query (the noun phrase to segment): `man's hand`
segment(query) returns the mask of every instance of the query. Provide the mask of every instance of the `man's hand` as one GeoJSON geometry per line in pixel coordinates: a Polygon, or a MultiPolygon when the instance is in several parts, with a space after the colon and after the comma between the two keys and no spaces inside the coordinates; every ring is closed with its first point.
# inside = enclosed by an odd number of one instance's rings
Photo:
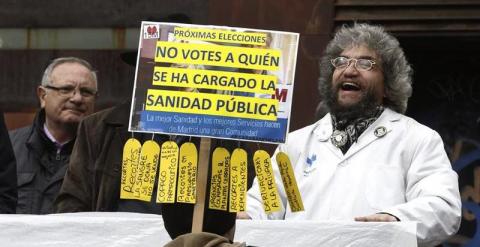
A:
{"type": "MultiPolygon", "coordinates": [[[[379,213],[375,214],[366,216],[354,217],[355,221],[368,222],[396,222],[398,221],[397,218],[391,215],[383,213],[379,213]]],[[[238,213],[237,216],[238,218],[238,213]]]]}
{"type": "Polygon", "coordinates": [[[236,216],[237,219],[247,219],[251,220],[251,217],[245,212],[238,212],[236,216]]]}

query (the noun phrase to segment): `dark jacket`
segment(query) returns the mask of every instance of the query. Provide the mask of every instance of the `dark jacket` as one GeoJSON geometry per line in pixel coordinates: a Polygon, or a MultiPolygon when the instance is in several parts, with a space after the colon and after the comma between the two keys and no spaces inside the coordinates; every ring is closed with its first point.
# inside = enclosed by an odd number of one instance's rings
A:
{"type": "Polygon", "coordinates": [[[68,212],[95,211],[117,211],[120,192],[120,183],[123,145],[129,137],[127,129],[129,114],[129,104],[122,104],[122,105],[93,114],[80,123],[77,135],[77,142],[74,147],[71,157],[71,162],[65,176],[65,180],[55,204],[57,213],[68,212]]]}
{"type": "MultiPolygon", "coordinates": [[[[59,195],[55,203],[57,213],[87,211],[117,211],[119,204],[123,146],[131,135],[128,131],[130,104],[126,103],[94,114],[83,120],[80,124],[74,149],[71,156],[71,160],[59,195]]],[[[193,204],[174,203],[176,204],[161,204],[161,210],[167,230],[173,238],[181,234],[190,232],[192,223],[193,204]]],[[[210,210],[205,207],[204,224],[204,231],[211,232],[222,235],[235,224],[235,213],[229,213],[224,211],[210,210]]],[[[135,133],[135,137],[142,143],[151,138],[151,134],[135,133]]],[[[168,136],[163,136],[164,141],[168,140],[168,136]]],[[[208,199],[208,185],[206,194],[208,199]]]]}
{"type": "Polygon", "coordinates": [[[55,145],[46,135],[43,130],[45,119],[45,113],[43,109],[37,113],[32,125],[9,132],[15,154],[17,163],[17,179],[18,201],[16,212],[22,214],[44,214],[53,213],[53,203],[60,189],[73,145],[74,141],[65,144],[60,153],[57,153],[57,149],[55,145]]]}
{"type": "Polygon", "coordinates": [[[17,202],[17,188],[16,165],[15,158],[11,143],[8,134],[4,121],[4,117],[2,112],[0,112],[0,148],[1,152],[0,157],[0,214],[15,213],[15,209],[17,202]]]}

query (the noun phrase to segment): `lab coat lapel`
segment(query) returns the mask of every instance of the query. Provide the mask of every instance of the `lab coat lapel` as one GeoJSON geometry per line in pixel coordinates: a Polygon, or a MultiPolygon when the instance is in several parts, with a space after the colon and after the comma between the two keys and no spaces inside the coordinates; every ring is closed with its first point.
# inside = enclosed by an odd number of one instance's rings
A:
{"type": "Polygon", "coordinates": [[[316,137],[317,138],[315,138],[317,142],[325,143],[328,149],[336,158],[337,159],[343,159],[343,155],[341,151],[331,143],[330,138],[333,132],[333,128],[332,123],[331,116],[332,115],[328,114],[326,116],[319,121],[318,125],[314,128],[313,132],[316,137]]]}
{"type": "Polygon", "coordinates": [[[393,131],[392,124],[399,120],[399,115],[386,107],[384,111],[379,118],[364,131],[358,139],[356,143],[353,144],[343,157],[342,161],[348,159],[354,155],[361,150],[380,138],[388,138],[390,132],[393,131]],[[386,131],[386,133],[382,135],[376,134],[375,135],[375,131],[383,127],[386,131]]]}

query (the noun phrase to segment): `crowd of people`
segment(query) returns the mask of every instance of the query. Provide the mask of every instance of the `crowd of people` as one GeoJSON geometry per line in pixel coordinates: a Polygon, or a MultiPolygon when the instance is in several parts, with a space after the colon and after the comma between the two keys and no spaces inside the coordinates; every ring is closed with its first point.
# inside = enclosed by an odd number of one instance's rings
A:
{"type": "MultiPolygon", "coordinates": [[[[264,212],[258,181],[255,179],[247,194],[247,211],[236,214],[217,210],[205,209],[204,231],[230,237],[237,219],[316,220],[338,220],[372,222],[418,221],[417,236],[419,246],[434,246],[454,235],[459,228],[461,216],[461,202],[458,185],[458,179],[445,152],[442,140],[438,133],[405,115],[409,98],[412,92],[412,70],[397,39],[379,26],[358,23],[338,30],[326,49],[320,63],[319,87],[324,114],[316,123],[290,133],[287,143],[280,145],[272,156],[272,164],[282,203],[282,211],[271,213],[264,212]],[[305,208],[303,212],[291,212],[276,163],[275,155],[278,151],[286,153],[291,161],[305,208]]],[[[37,90],[40,106],[32,125],[7,133],[2,114],[0,121],[0,143],[2,151],[0,169],[0,213],[41,214],[88,211],[119,211],[163,214],[168,223],[167,228],[173,239],[191,230],[193,206],[184,204],[164,205],[154,203],[120,199],[119,195],[123,145],[131,135],[128,131],[130,101],[94,114],[94,106],[98,91],[96,71],[86,60],[73,57],[62,57],[52,61],[46,69],[37,90]]],[[[151,139],[151,134],[134,134],[140,141],[151,139]]],[[[156,141],[171,140],[169,136],[155,135],[156,141]]],[[[185,142],[189,137],[175,137],[178,143],[185,142]]],[[[189,237],[181,236],[178,241],[182,242],[189,237]]],[[[201,236],[210,240],[217,236],[201,236]]]]}

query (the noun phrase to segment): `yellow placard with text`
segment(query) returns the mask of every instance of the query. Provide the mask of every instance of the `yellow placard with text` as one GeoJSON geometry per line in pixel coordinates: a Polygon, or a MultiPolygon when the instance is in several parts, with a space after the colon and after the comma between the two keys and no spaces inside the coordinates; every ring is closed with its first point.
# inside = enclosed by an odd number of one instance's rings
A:
{"type": "Polygon", "coordinates": [[[230,176],[230,189],[229,212],[241,212],[245,211],[246,205],[247,178],[247,152],[240,148],[236,148],[232,153],[231,159],[230,176]]]}
{"type": "Polygon", "coordinates": [[[221,147],[217,147],[214,151],[212,155],[212,164],[211,173],[210,188],[209,207],[210,209],[227,210],[229,183],[230,158],[230,154],[228,150],[221,147]]]}
{"type": "Polygon", "coordinates": [[[177,202],[188,203],[196,203],[196,188],[198,160],[198,154],[197,149],[194,143],[188,142],[181,145],[180,150],[179,161],[179,171],[177,191],[177,202]]]}
{"type": "Polygon", "coordinates": [[[291,32],[223,26],[144,21],[140,27],[134,89],[132,96],[128,131],[135,132],[203,137],[277,144],[285,143],[290,123],[300,34],[291,32]]]}
{"type": "Polygon", "coordinates": [[[225,46],[209,44],[186,43],[162,41],[157,41],[155,52],[155,62],[182,64],[192,64],[239,68],[245,69],[262,70],[277,71],[279,67],[281,51],[276,49],[254,48],[230,46],[225,46]]]}
{"type": "Polygon", "coordinates": [[[292,212],[304,211],[304,207],[302,199],[298,187],[292,166],[290,161],[287,155],[283,152],[279,152],[276,156],[276,159],[282,179],[282,180],[289,204],[292,212]]]}
{"type": "Polygon", "coordinates": [[[232,72],[205,70],[168,67],[157,67],[154,68],[153,79],[153,85],[160,86],[177,87],[203,89],[221,90],[254,93],[268,94],[273,95],[275,92],[275,88],[278,80],[276,76],[259,74],[232,72]]]}
{"type": "Polygon", "coordinates": [[[152,111],[185,113],[220,116],[226,116],[238,118],[247,118],[252,119],[276,121],[277,119],[278,100],[272,99],[253,98],[253,97],[227,95],[177,91],[173,92],[168,90],[149,89],[147,93],[147,98],[145,110],[152,111]]]}
{"type": "Polygon", "coordinates": [[[141,144],[138,140],[134,138],[129,138],[125,144],[123,149],[122,166],[120,197],[122,199],[130,199],[134,198],[133,189],[135,182],[135,178],[137,174],[139,158],[140,156],[141,144]]]}
{"type": "Polygon", "coordinates": [[[274,212],[281,210],[280,199],[276,185],[271,164],[271,160],[269,154],[263,150],[259,150],[254,153],[254,165],[259,185],[261,196],[263,201],[263,205],[265,212],[269,213],[274,212]]]}
{"type": "Polygon", "coordinates": [[[136,171],[135,183],[133,187],[133,199],[150,202],[151,200],[157,169],[160,149],[159,145],[154,141],[150,140],[145,142],[142,146],[140,154],[140,158],[138,163],[138,167],[136,171]]]}
{"type": "Polygon", "coordinates": [[[156,203],[175,203],[176,185],[178,166],[178,160],[179,150],[178,146],[175,142],[171,141],[164,142],[161,147],[160,166],[158,179],[157,198],[156,203]]]}

